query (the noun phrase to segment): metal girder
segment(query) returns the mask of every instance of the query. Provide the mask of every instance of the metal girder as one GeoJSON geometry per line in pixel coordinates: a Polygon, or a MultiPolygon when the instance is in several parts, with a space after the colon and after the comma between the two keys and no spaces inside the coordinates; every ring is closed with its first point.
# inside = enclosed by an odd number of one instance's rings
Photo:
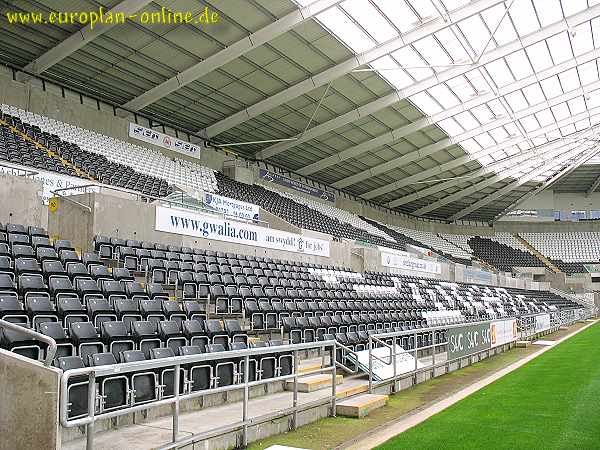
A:
{"type": "Polygon", "coordinates": [[[473,65],[457,67],[450,69],[418,82],[402,90],[398,90],[314,127],[303,134],[296,135],[294,141],[280,143],[272,145],[257,153],[258,158],[267,159],[333,130],[344,126],[366,116],[393,105],[399,101],[454,78],[463,75],[488,63],[546,39],[558,33],[566,31],[582,23],[589,21],[600,14],[600,5],[596,5],[556,23],[543,28],[520,39],[499,47],[484,54],[479,62],[473,65]]]}
{"type": "MultiPolygon", "coordinates": [[[[454,214],[450,219],[455,221],[488,204],[493,201],[506,195],[518,187],[524,184],[548,170],[550,170],[560,164],[564,163],[575,156],[579,154],[583,151],[587,151],[587,149],[576,148],[567,152],[559,157],[554,159],[511,183],[503,188],[498,190],[482,199],[454,214]]],[[[594,154],[591,152],[590,157],[594,154]]]]}
{"type": "Polygon", "coordinates": [[[504,2],[506,0],[478,0],[455,10],[442,17],[435,18],[412,30],[360,54],[355,55],[348,59],[324,71],[285,89],[218,122],[199,131],[199,133],[208,138],[216,136],[244,122],[328,83],[362,66],[418,41],[430,35],[446,29],[456,23],[480,13],[496,5],[504,2]]]}
{"type": "Polygon", "coordinates": [[[517,164],[523,159],[531,155],[527,152],[512,156],[503,160],[491,164],[487,166],[468,173],[458,178],[436,183],[426,188],[387,203],[386,207],[393,208],[405,204],[450,188],[460,183],[466,179],[478,178],[494,171],[495,167],[502,167],[509,161],[517,164]]]}
{"type": "Polygon", "coordinates": [[[596,191],[596,190],[600,185],[600,177],[599,175],[590,187],[586,192],[586,197],[589,197],[590,195],[596,191]]]}
{"type": "MultiPolygon", "coordinates": [[[[54,47],[50,49],[25,66],[23,71],[35,74],[40,74],[81,48],[115,26],[115,23],[109,24],[96,23],[92,30],[90,23],[80,30],[74,33],[54,47]]],[[[105,13],[105,15],[112,11],[113,14],[122,13],[127,17],[149,4],[153,0],[124,0],[105,13]]]]}
{"type": "MultiPolygon", "coordinates": [[[[494,220],[496,220],[505,214],[514,209],[521,204],[549,187],[560,179],[572,172],[574,169],[570,166],[563,169],[537,188],[527,193],[507,207],[502,212],[495,216],[494,220]]],[[[574,163],[574,168],[578,167],[597,154],[599,150],[598,147],[594,147],[589,151],[584,154],[574,163]]]]}
{"type": "MultiPolygon", "coordinates": [[[[498,151],[502,151],[512,146],[526,142],[529,138],[522,136],[518,136],[495,146],[489,147],[476,152],[459,157],[446,163],[440,164],[432,168],[404,178],[363,194],[361,198],[367,199],[374,198],[389,192],[442,173],[445,171],[453,169],[459,166],[472,161],[476,161],[482,156],[488,155],[498,151]]],[[[600,107],[597,107],[551,124],[529,133],[530,138],[544,135],[557,129],[572,124],[600,113],[600,107]]],[[[398,206],[404,203],[398,203],[394,200],[388,204],[398,206]]]]}
{"type": "MultiPolygon", "coordinates": [[[[500,88],[496,93],[491,92],[484,94],[453,107],[403,126],[344,150],[299,169],[297,173],[306,176],[314,173],[387,144],[390,144],[404,137],[421,130],[433,124],[494,100],[526,87],[539,80],[543,80],[590,61],[600,58],[600,49],[596,49],[583,55],[569,60],[500,88]]],[[[297,139],[292,144],[297,145],[297,139]]]]}
{"type": "MultiPolygon", "coordinates": [[[[593,83],[594,87],[580,88],[566,93],[552,99],[524,109],[514,114],[505,116],[501,118],[493,120],[481,126],[456,136],[444,139],[383,163],[359,173],[345,178],[332,184],[333,187],[340,189],[352,185],[369,178],[375,176],[388,172],[393,169],[402,167],[410,163],[434,154],[448,147],[477,136],[483,133],[508,124],[513,123],[520,119],[565,102],[572,99],[585,94],[587,88],[600,88],[600,81],[593,83]]],[[[370,193],[366,193],[362,195],[367,199],[372,198],[370,193]]]]}
{"type": "MultiPolygon", "coordinates": [[[[435,184],[429,187],[405,196],[398,198],[387,203],[386,206],[390,208],[394,208],[450,188],[461,183],[461,180],[451,179],[442,183],[435,184]]],[[[507,164],[519,164],[522,160],[531,157],[538,149],[530,149],[523,152],[503,159],[480,168],[467,174],[466,177],[471,178],[475,178],[483,176],[493,171],[498,167],[503,167],[507,164]]],[[[453,161],[433,168],[441,172],[449,170],[456,167],[442,167],[449,164],[456,165],[460,165],[453,161]]],[[[551,144],[555,142],[544,144],[547,145],[551,144]]]]}
{"type": "MultiPolygon", "coordinates": [[[[464,197],[480,191],[496,183],[513,176],[522,170],[518,162],[514,160],[514,165],[500,172],[489,178],[436,201],[413,212],[413,214],[420,216],[428,213],[448,204],[452,203],[464,197]]],[[[565,146],[574,144],[565,144],[563,141],[559,141],[537,147],[535,151],[544,151],[543,155],[537,155],[539,162],[545,162],[565,151],[565,146]]],[[[529,155],[521,155],[522,159],[527,159],[531,156],[529,155]]]]}
{"type": "Polygon", "coordinates": [[[157,101],[167,95],[179,89],[226,64],[235,59],[289,31],[305,21],[343,1],[341,0],[318,0],[306,6],[294,11],[240,40],[188,68],[151,89],[143,93],[126,103],[122,106],[131,111],[137,111],[157,101]]]}

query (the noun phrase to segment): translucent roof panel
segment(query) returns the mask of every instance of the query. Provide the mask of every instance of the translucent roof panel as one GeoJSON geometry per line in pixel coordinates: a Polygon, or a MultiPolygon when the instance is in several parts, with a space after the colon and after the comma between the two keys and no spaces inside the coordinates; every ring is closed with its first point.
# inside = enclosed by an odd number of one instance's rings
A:
{"type": "MultiPolygon", "coordinates": [[[[318,20],[340,40],[356,53],[364,52],[394,38],[424,27],[431,27],[433,31],[416,40],[390,49],[390,53],[373,61],[366,59],[363,68],[370,68],[398,90],[400,98],[406,98],[465,151],[485,166],[494,163],[494,171],[511,169],[510,158],[549,142],[562,143],[558,139],[577,133],[585,133],[600,122],[600,73],[595,53],[600,47],[600,19],[594,9],[599,0],[522,0],[506,1],[459,20],[453,15],[461,8],[472,7],[478,2],[463,0],[345,0],[317,16],[318,20]],[[435,19],[447,25],[437,29],[431,25],[435,19]],[[408,87],[410,96],[402,96],[408,87]]],[[[309,0],[300,0],[300,4],[306,5],[309,0]]],[[[541,176],[554,172],[546,171],[541,176]]]]}

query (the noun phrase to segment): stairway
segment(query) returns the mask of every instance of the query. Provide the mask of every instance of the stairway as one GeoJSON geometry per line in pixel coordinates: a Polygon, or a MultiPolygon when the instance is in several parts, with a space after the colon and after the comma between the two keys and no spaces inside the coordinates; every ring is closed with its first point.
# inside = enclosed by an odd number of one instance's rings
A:
{"type": "Polygon", "coordinates": [[[61,162],[62,165],[67,168],[71,168],[76,174],[82,178],[95,182],[97,181],[93,177],[83,170],[69,161],[63,158],[59,155],[49,149],[45,146],[17,128],[12,125],[1,119],[0,120],[0,125],[7,127],[13,134],[15,134],[24,140],[30,142],[35,145],[36,148],[43,150],[47,153],[49,158],[55,159],[61,162]]]}
{"type": "Polygon", "coordinates": [[[540,260],[548,268],[554,273],[560,273],[560,270],[555,264],[536,249],[526,240],[516,233],[513,233],[513,236],[526,247],[528,251],[540,260]]]}

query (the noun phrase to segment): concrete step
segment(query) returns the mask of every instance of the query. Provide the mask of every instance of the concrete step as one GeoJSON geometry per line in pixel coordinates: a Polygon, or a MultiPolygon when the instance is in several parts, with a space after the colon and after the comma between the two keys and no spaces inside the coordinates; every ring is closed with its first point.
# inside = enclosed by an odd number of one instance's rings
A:
{"type": "Polygon", "coordinates": [[[519,348],[527,348],[530,344],[532,342],[525,340],[521,340],[523,341],[517,341],[516,343],[516,347],[519,348]]]}
{"type": "Polygon", "coordinates": [[[368,415],[371,411],[385,406],[388,399],[388,395],[370,394],[362,394],[337,403],[336,408],[336,414],[340,416],[362,418],[368,415]]]}
{"type": "Polygon", "coordinates": [[[368,381],[363,384],[359,384],[354,386],[344,387],[336,390],[336,396],[338,399],[342,399],[358,394],[363,393],[368,391],[368,381]]]}
{"type": "Polygon", "coordinates": [[[302,373],[305,373],[315,371],[321,368],[322,366],[321,362],[320,361],[318,362],[309,362],[305,364],[301,363],[298,369],[298,373],[304,374],[302,373]]]}
{"type": "MultiPolygon", "coordinates": [[[[312,392],[329,387],[331,387],[332,380],[332,376],[328,374],[322,374],[320,375],[314,375],[300,378],[298,381],[298,392],[304,393],[308,393],[312,392]]],[[[294,387],[294,383],[293,380],[287,380],[285,388],[288,391],[293,391],[294,387]]],[[[336,375],[336,384],[339,385],[343,382],[343,375],[336,375]]]]}

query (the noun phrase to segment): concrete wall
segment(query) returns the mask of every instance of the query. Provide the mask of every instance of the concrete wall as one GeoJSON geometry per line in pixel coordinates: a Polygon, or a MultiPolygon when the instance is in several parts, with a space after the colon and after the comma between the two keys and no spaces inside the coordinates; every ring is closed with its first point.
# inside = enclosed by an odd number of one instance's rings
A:
{"type": "Polygon", "coordinates": [[[48,208],[44,205],[40,195],[43,189],[42,183],[31,179],[18,176],[8,175],[0,175],[0,203],[2,207],[0,209],[0,222],[5,223],[19,223],[27,225],[40,226],[48,229],[48,208]]]}
{"type": "Polygon", "coordinates": [[[57,369],[45,367],[40,363],[4,350],[0,349],[0,450],[55,450],[60,448],[60,437],[58,415],[58,404],[59,382],[61,372],[57,369]]]}
{"type": "MultiPolygon", "coordinates": [[[[48,229],[49,235],[58,239],[66,239],[70,240],[73,246],[80,251],[89,251],[94,234],[93,227],[93,214],[80,205],[66,199],[62,198],[59,200],[57,212],[48,212],[48,229]]],[[[78,194],[68,198],[93,209],[93,194],[78,194]]]]}
{"type": "Polygon", "coordinates": [[[600,210],[600,192],[595,192],[588,196],[583,193],[573,193],[555,192],[551,190],[545,190],[519,205],[518,209],[525,210],[545,209],[570,212],[572,210],[600,210]]]}

